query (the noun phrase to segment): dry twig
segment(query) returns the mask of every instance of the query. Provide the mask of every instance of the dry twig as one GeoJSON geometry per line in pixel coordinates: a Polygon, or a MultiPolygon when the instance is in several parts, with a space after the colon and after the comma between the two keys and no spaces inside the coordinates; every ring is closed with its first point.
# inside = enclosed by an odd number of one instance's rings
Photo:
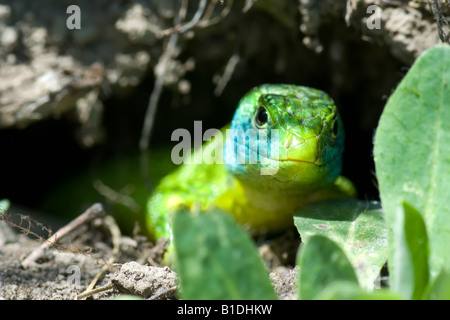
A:
{"type": "Polygon", "coordinates": [[[229,59],[225,68],[224,73],[221,77],[214,91],[215,96],[220,96],[231,78],[232,74],[233,74],[236,67],[240,60],[240,56],[236,53],[234,53],[229,59]]]}
{"type": "Polygon", "coordinates": [[[177,290],[177,285],[166,290],[164,290],[153,295],[147,300],[158,300],[167,297],[169,295],[173,294],[173,292],[177,290]]]}
{"type": "MultiPolygon", "coordinates": [[[[225,8],[221,11],[219,15],[212,17],[212,13],[215,5],[216,5],[217,0],[213,1],[211,1],[210,5],[205,13],[203,18],[198,22],[197,26],[200,27],[205,28],[203,27],[208,27],[217,23],[224,19],[230,12],[233,4],[233,0],[228,0],[225,8]]],[[[223,4],[223,2],[220,3],[223,4]]]]}
{"type": "Polygon", "coordinates": [[[12,216],[6,212],[1,212],[0,216],[0,220],[4,221],[13,228],[19,229],[21,233],[25,235],[31,235],[38,239],[42,241],[46,241],[47,240],[32,230],[33,227],[35,226],[39,227],[42,231],[46,232],[48,237],[52,236],[52,231],[50,227],[44,225],[38,221],[34,219],[29,216],[21,214],[14,214],[13,216],[19,217],[20,220],[18,224],[13,222],[12,216]],[[24,223],[26,226],[24,227],[24,223]]]}
{"type": "Polygon", "coordinates": [[[98,203],[96,203],[89,208],[82,214],[65,226],[60,229],[48,239],[37,248],[21,262],[23,268],[27,268],[30,264],[38,259],[43,255],[45,250],[52,247],[56,245],[58,241],[80,226],[96,218],[103,216],[105,212],[102,205],[98,203]]]}
{"type": "Polygon", "coordinates": [[[134,212],[138,212],[141,210],[141,206],[131,197],[127,195],[120,191],[117,191],[106,185],[100,180],[94,180],[93,185],[94,189],[107,199],[112,202],[121,204],[127,207],[134,212]]]}
{"type": "MultiPolygon", "coordinates": [[[[434,15],[438,29],[438,32],[440,40],[444,43],[449,43],[450,45],[450,34],[447,34],[444,30],[444,24],[446,25],[448,30],[449,23],[447,19],[442,13],[441,7],[439,3],[441,1],[437,0],[428,0],[428,5],[429,3],[430,8],[434,15]]],[[[442,5],[446,5],[443,2],[442,5]]]]}
{"type": "MultiPolygon", "coordinates": [[[[205,11],[205,9],[207,1],[205,0],[201,0],[198,8],[192,19],[188,22],[183,24],[179,22],[181,21],[176,22],[174,27],[161,31],[160,36],[166,36],[170,34],[177,33],[183,33],[193,28],[200,20],[202,16],[205,11]]],[[[187,6],[187,1],[184,0],[184,5],[180,6],[183,7],[187,6]]]]}
{"type": "MultiPolygon", "coordinates": [[[[152,130],[157,107],[167,71],[169,62],[173,57],[175,53],[175,50],[178,39],[178,33],[176,32],[171,34],[166,47],[157,64],[154,69],[155,71],[156,79],[154,87],[151,93],[145,116],[144,117],[144,123],[140,139],[139,146],[142,153],[144,153],[148,148],[150,138],[152,130]]],[[[185,9],[182,8],[187,5],[187,0],[182,0],[181,8],[175,18],[175,24],[178,24],[180,20],[185,14],[185,9]]]]}
{"type": "MultiPolygon", "coordinates": [[[[168,66],[174,55],[179,33],[184,33],[196,26],[204,27],[209,26],[218,22],[228,15],[231,9],[234,0],[228,0],[226,6],[218,16],[212,19],[212,16],[217,0],[212,0],[206,10],[207,0],[200,0],[199,7],[191,20],[186,23],[182,23],[186,16],[188,3],[188,0],[181,0],[180,9],[174,20],[174,27],[161,31],[160,36],[165,36],[170,35],[166,48],[160,58],[155,68],[156,81],[150,97],[146,113],[144,117],[144,123],[139,144],[141,152],[144,153],[148,148],[158,103],[160,97],[168,67],[168,66]]],[[[143,156],[143,163],[144,174],[146,172],[147,156],[143,156]]]]}
{"type": "Polygon", "coordinates": [[[87,290],[81,294],[77,296],[77,300],[82,300],[94,294],[110,290],[114,288],[114,285],[112,284],[90,290],[89,291],[87,290]]]}
{"type": "Polygon", "coordinates": [[[104,218],[104,222],[108,228],[111,234],[113,245],[112,255],[111,256],[94,278],[83,293],[77,296],[77,300],[85,299],[87,297],[96,293],[110,289],[110,287],[106,286],[99,289],[94,289],[95,286],[100,279],[109,269],[109,268],[116,260],[120,250],[120,240],[121,234],[120,229],[112,216],[107,216],[104,218]]]}

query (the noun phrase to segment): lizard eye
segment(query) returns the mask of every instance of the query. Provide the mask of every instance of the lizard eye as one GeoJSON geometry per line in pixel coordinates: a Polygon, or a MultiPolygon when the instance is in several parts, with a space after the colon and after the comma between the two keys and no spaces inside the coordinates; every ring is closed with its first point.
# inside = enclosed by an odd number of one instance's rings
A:
{"type": "Polygon", "coordinates": [[[268,121],[268,117],[266,109],[263,107],[259,107],[255,115],[255,122],[257,127],[260,128],[264,126],[268,121]]]}

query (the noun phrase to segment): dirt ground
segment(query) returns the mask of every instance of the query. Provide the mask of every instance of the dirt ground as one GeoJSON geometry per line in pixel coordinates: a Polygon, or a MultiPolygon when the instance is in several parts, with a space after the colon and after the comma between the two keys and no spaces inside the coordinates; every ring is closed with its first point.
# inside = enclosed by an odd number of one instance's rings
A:
{"type": "MultiPolygon", "coordinates": [[[[0,300],[62,300],[85,299],[108,299],[125,295],[132,295],[152,300],[159,299],[178,299],[177,275],[170,267],[160,265],[168,242],[162,239],[155,244],[148,241],[146,237],[138,236],[130,237],[117,234],[110,222],[110,218],[99,217],[82,224],[77,228],[72,230],[53,248],[49,248],[30,262],[26,261],[30,255],[44,243],[42,238],[36,240],[36,235],[25,235],[23,229],[14,225],[21,224],[27,231],[30,226],[28,221],[11,225],[4,221],[0,221],[0,300]]],[[[296,299],[296,270],[287,262],[294,261],[296,248],[299,243],[294,233],[288,232],[282,236],[259,244],[259,251],[265,262],[275,289],[281,299],[296,299]]],[[[37,221],[32,221],[31,223],[35,228],[37,221]]]]}

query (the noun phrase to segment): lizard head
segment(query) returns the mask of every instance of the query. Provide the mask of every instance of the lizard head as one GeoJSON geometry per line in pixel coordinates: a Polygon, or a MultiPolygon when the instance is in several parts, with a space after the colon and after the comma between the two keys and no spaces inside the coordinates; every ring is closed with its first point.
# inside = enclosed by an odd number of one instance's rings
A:
{"type": "Polygon", "coordinates": [[[227,170],[240,180],[245,182],[263,187],[271,187],[281,190],[309,188],[319,188],[334,181],[340,175],[342,164],[342,158],[344,135],[342,121],[332,99],[323,91],[306,87],[282,85],[264,85],[254,88],[242,98],[235,113],[227,136],[225,152],[225,162],[227,166],[227,170]]]}

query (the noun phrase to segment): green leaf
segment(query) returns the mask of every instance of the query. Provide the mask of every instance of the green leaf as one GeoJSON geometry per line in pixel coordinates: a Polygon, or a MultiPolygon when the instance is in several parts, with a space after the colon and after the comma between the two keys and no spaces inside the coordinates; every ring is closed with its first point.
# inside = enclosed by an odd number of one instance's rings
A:
{"type": "Polygon", "coordinates": [[[447,272],[443,270],[436,278],[430,288],[425,297],[426,298],[430,300],[450,300],[450,274],[447,272]]]}
{"type": "Polygon", "coordinates": [[[316,235],[323,235],[333,240],[341,246],[352,263],[356,268],[357,275],[362,287],[368,290],[373,289],[377,277],[387,258],[387,231],[381,210],[378,203],[372,202],[361,201],[354,199],[340,199],[338,200],[330,200],[309,205],[302,208],[297,211],[294,217],[294,222],[301,236],[304,243],[308,243],[311,236],[316,235]]]}
{"type": "Polygon", "coordinates": [[[327,286],[336,281],[346,281],[358,286],[358,281],[354,269],[352,265],[343,251],[335,242],[323,236],[317,235],[310,237],[309,241],[302,246],[299,252],[297,264],[300,266],[299,271],[299,298],[306,300],[317,298],[319,293],[327,286]]]}
{"type": "MultiPolygon", "coordinates": [[[[429,239],[430,256],[429,265],[432,277],[436,277],[443,267],[448,269],[450,265],[450,208],[448,204],[450,184],[450,45],[437,45],[423,53],[415,62],[386,104],[377,129],[374,142],[374,154],[381,201],[384,209],[389,230],[390,240],[396,237],[395,232],[401,231],[397,227],[397,212],[401,208],[403,199],[421,213],[424,219],[429,239]]],[[[396,247],[390,247],[388,259],[392,260],[396,247]]],[[[388,267],[393,271],[397,266],[393,260],[388,267]]],[[[401,271],[394,271],[398,275],[401,271]]]]}
{"type": "Polygon", "coordinates": [[[420,299],[427,285],[429,272],[428,267],[428,240],[425,225],[423,220],[421,214],[407,203],[403,203],[403,208],[398,211],[396,219],[397,223],[394,227],[394,236],[392,245],[395,249],[393,253],[393,257],[390,262],[396,266],[390,274],[391,280],[390,279],[391,288],[397,292],[401,293],[406,299],[420,299]]]}
{"type": "Polygon", "coordinates": [[[317,299],[322,300],[401,300],[401,298],[398,294],[386,289],[379,289],[371,292],[367,292],[363,290],[358,286],[351,282],[337,281],[326,287],[317,297],[317,299]]]}
{"type": "Polygon", "coordinates": [[[180,211],[174,215],[173,225],[175,254],[175,267],[180,279],[181,287],[181,295],[183,299],[273,299],[277,298],[262,261],[252,240],[229,214],[218,210],[212,210],[207,212],[191,213],[180,211]]]}
{"type": "Polygon", "coordinates": [[[2,199],[1,201],[0,199],[0,214],[7,211],[9,209],[10,205],[10,201],[6,199],[2,199]]]}

